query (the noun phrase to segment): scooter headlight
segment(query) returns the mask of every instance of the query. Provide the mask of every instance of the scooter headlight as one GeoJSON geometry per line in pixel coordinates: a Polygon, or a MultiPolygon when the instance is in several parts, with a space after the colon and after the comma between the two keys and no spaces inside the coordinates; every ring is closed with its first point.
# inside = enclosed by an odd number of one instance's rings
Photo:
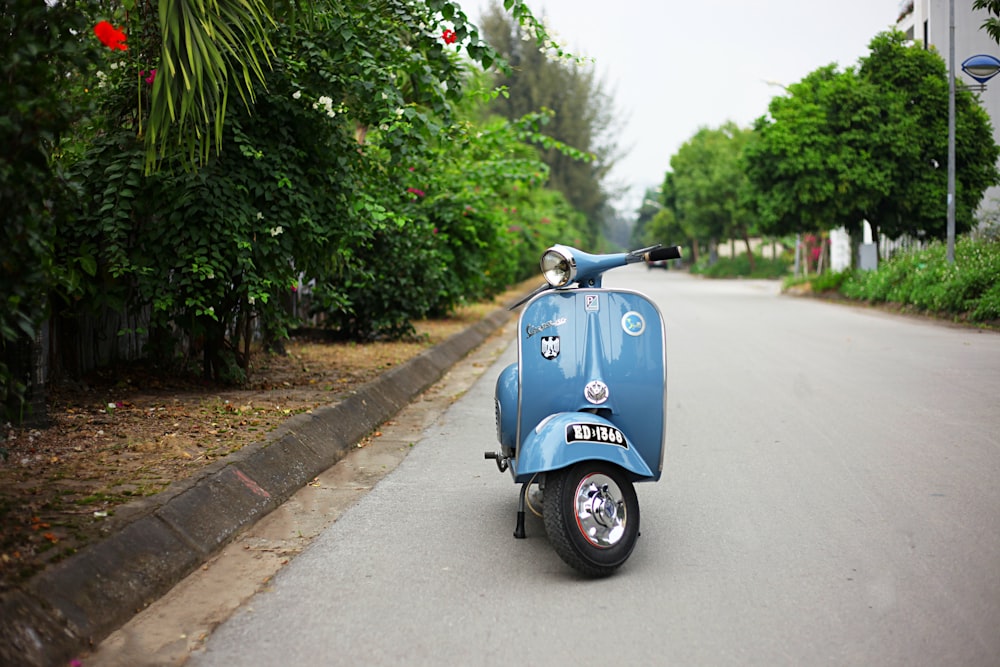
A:
{"type": "Polygon", "coordinates": [[[544,279],[553,287],[563,287],[574,280],[576,273],[576,264],[572,255],[558,247],[551,247],[543,255],[540,262],[541,269],[544,279]]]}

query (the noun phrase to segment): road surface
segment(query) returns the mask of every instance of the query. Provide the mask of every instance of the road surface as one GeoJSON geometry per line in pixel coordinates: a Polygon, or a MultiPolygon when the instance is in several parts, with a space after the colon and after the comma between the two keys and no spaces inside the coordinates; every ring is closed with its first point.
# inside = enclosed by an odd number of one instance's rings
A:
{"type": "Polygon", "coordinates": [[[623,665],[953,665],[1000,666],[1000,335],[778,294],[775,282],[699,280],[680,273],[634,267],[609,275],[607,284],[640,289],[656,300],[667,318],[669,346],[668,442],[662,481],[638,486],[643,533],[630,559],[614,577],[586,580],[565,566],[549,546],[540,520],[529,516],[526,541],[512,539],[518,489],[482,453],[496,448],[492,396],[494,378],[515,352],[511,348],[426,430],[401,462],[193,651],[189,664],[197,667],[279,665],[560,665],[600,662],[623,665]]]}

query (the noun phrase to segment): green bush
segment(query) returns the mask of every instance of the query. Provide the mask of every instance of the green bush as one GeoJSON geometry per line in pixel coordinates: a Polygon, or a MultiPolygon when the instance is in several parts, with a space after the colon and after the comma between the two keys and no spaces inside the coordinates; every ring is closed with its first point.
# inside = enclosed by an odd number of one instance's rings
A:
{"type": "Polygon", "coordinates": [[[821,293],[834,292],[838,292],[851,275],[850,270],[836,272],[830,271],[812,277],[807,280],[810,284],[813,292],[821,293]]]}
{"type": "Polygon", "coordinates": [[[876,271],[856,271],[847,273],[839,290],[843,295],[853,299],[877,303],[887,302],[915,308],[928,313],[966,318],[974,322],[986,322],[1000,318],[1000,241],[994,239],[963,237],[956,242],[954,265],[947,262],[945,245],[940,242],[932,243],[927,249],[902,254],[882,263],[876,271]]]}
{"type": "Polygon", "coordinates": [[[756,279],[774,279],[779,278],[787,274],[789,263],[783,258],[773,259],[754,256],[754,267],[751,272],[750,259],[745,253],[734,258],[721,257],[711,264],[706,259],[700,260],[691,268],[691,273],[710,278],[733,278],[740,277],[756,279]]]}
{"type": "Polygon", "coordinates": [[[47,3],[30,0],[7,0],[0,8],[0,81],[0,179],[0,333],[0,422],[25,417],[25,393],[32,363],[23,357],[47,312],[44,294],[58,283],[58,270],[52,263],[51,248],[57,236],[64,182],[48,162],[60,138],[83,111],[74,104],[80,77],[93,60],[93,53],[79,35],[87,34],[88,26],[82,11],[88,3],[66,2],[47,3]]]}

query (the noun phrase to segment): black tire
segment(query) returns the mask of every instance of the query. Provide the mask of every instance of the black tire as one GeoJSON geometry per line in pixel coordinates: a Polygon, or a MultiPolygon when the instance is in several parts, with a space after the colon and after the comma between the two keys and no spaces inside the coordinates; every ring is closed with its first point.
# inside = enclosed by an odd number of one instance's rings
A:
{"type": "Polygon", "coordinates": [[[558,555],[571,567],[588,576],[601,577],[610,575],[629,558],[639,535],[639,504],[633,485],[620,467],[603,461],[585,461],[547,474],[543,518],[549,539],[558,555]],[[611,494],[612,502],[596,495],[611,494]],[[595,507],[602,511],[594,514],[595,507]]]}

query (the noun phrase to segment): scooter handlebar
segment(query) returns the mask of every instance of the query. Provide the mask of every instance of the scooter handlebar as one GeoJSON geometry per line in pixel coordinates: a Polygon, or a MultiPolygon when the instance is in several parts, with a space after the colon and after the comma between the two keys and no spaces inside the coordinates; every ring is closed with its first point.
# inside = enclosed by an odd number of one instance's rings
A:
{"type": "Polygon", "coordinates": [[[669,247],[665,247],[657,248],[647,253],[645,257],[646,261],[656,261],[680,259],[682,257],[681,246],[671,246],[669,247]]]}

